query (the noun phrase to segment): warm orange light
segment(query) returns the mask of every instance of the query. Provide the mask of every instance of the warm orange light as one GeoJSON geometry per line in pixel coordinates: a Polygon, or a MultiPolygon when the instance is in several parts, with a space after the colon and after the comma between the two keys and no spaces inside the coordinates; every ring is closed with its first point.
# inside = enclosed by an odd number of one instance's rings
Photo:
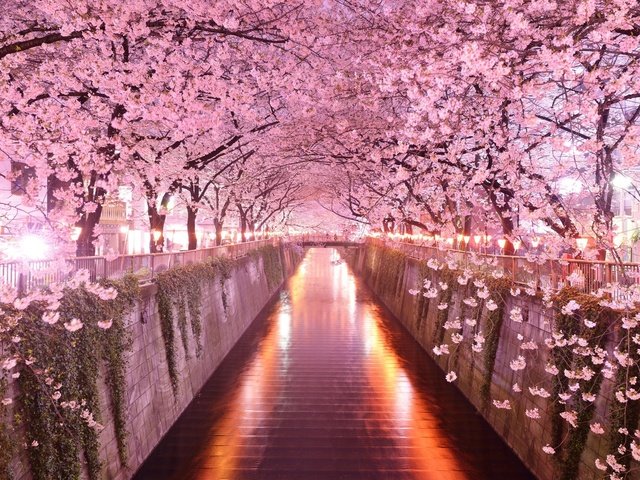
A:
{"type": "Polygon", "coordinates": [[[498,245],[503,251],[506,245],[506,239],[502,238],[500,239],[498,239],[498,245]]]}
{"type": "Polygon", "coordinates": [[[156,240],[156,242],[160,239],[162,232],[159,230],[154,229],[153,231],[152,229],[152,235],[155,242],[156,240]]]}

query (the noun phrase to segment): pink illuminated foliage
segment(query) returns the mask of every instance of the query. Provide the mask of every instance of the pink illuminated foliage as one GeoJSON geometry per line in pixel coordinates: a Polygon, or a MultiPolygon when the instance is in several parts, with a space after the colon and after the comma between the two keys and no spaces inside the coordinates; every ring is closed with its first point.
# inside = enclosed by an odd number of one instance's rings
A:
{"type": "MultiPolygon", "coordinates": [[[[454,237],[486,232],[505,238],[505,253],[514,252],[514,243],[544,235],[543,254],[578,253],[576,237],[592,237],[590,255],[619,259],[614,222],[616,188],[638,199],[640,124],[640,6],[633,0],[449,1],[445,0],[265,1],[151,0],[117,1],[4,0],[0,17],[0,159],[7,167],[1,174],[19,187],[22,201],[1,204],[4,224],[25,213],[34,216],[63,253],[94,254],[101,211],[123,186],[132,187],[135,198],[146,199],[149,228],[163,232],[169,202],[176,199],[185,212],[190,248],[197,248],[196,223],[204,218],[213,223],[218,244],[230,222],[237,222],[244,240],[254,231],[295,222],[295,211],[322,207],[337,213],[336,225],[347,218],[390,232],[407,231],[454,237]],[[80,233],[74,245],[68,239],[76,227],[80,233]],[[626,186],[616,186],[615,178],[625,175],[626,186]]],[[[607,362],[603,376],[632,366],[622,350],[602,352],[596,340],[555,330],[545,345],[534,345],[521,328],[521,351],[509,364],[521,379],[513,388],[516,397],[550,397],[550,391],[526,375],[539,349],[577,344],[594,363],[607,362]]],[[[622,288],[626,302],[612,302],[613,286],[596,293],[606,308],[625,313],[625,343],[638,344],[637,290],[622,288]]],[[[482,353],[485,335],[463,321],[447,325],[448,343],[436,347],[435,355],[449,355],[466,342],[475,353],[482,353]]],[[[625,434],[623,450],[595,463],[612,478],[622,478],[624,456],[640,460],[640,431],[625,434]]],[[[580,395],[581,406],[593,401],[590,392],[579,391],[590,379],[575,377],[586,372],[560,372],[548,365],[548,376],[567,375],[575,389],[551,400],[562,403],[580,395]]],[[[499,299],[488,299],[479,272],[493,274],[491,265],[479,265],[460,281],[479,283],[468,305],[493,307],[499,299]]],[[[586,324],[578,304],[552,305],[551,293],[533,284],[522,295],[540,294],[549,307],[586,324]]],[[[17,313],[36,298],[6,289],[4,299],[17,313]]],[[[619,404],[638,400],[640,396],[630,380],[617,388],[619,404]]],[[[74,333],[86,319],[59,325],[54,307],[42,322],[74,333]]],[[[491,403],[505,415],[517,410],[514,401],[496,397],[491,403]]],[[[29,359],[16,355],[0,359],[6,373],[29,359]]],[[[562,413],[568,429],[574,428],[581,412],[568,407],[562,413]]],[[[437,298],[443,287],[420,285],[413,293],[437,298]]],[[[562,446],[545,441],[542,451],[552,456],[562,446]]],[[[605,418],[589,425],[593,435],[601,435],[605,418]]],[[[506,312],[514,324],[522,323],[522,311],[506,312]]],[[[526,408],[526,416],[533,421],[541,416],[537,408],[526,408]]],[[[49,292],[36,300],[55,303],[57,292],[49,292]]],[[[460,372],[449,370],[446,380],[460,383],[460,372]]],[[[162,235],[149,246],[154,253],[164,244],[162,235]]],[[[94,290],[101,299],[110,293],[94,290]]]]}

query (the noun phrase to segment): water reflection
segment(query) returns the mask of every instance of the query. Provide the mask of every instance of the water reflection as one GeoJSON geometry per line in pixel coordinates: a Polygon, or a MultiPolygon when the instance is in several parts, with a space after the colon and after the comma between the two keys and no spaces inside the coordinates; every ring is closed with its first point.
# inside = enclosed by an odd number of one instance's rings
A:
{"type": "Polygon", "coordinates": [[[256,322],[230,355],[142,469],[137,478],[225,479],[256,478],[344,479],[357,478],[423,478],[430,479],[529,478],[527,472],[453,388],[442,379],[442,375],[413,340],[374,301],[344,263],[337,263],[337,252],[332,249],[310,249],[296,274],[288,281],[287,293],[265,318],[256,322]]]}

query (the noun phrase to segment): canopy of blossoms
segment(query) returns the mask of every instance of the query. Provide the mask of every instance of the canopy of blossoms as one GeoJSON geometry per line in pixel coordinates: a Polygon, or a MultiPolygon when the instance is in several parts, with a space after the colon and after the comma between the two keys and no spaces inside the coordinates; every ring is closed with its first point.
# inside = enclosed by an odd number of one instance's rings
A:
{"type": "MultiPolygon", "coordinates": [[[[314,211],[333,212],[336,223],[349,219],[387,233],[417,233],[434,238],[469,238],[479,233],[504,239],[503,250],[510,254],[519,243],[532,247],[545,240],[530,263],[565,252],[617,259],[620,232],[614,221],[617,191],[638,198],[640,126],[640,7],[636,0],[515,0],[487,1],[409,0],[187,1],[178,0],[4,0],[0,11],[0,174],[17,190],[0,204],[2,224],[19,235],[18,216],[32,216],[62,255],[93,255],[102,211],[124,186],[145,202],[149,229],[160,233],[150,241],[152,253],[161,245],[168,204],[176,200],[184,210],[191,250],[197,247],[195,223],[204,216],[213,221],[218,243],[231,220],[240,222],[242,233],[299,224],[313,229],[314,211]],[[577,238],[588,238],[588,249],[578,247],[577,238]]],[[[526,371],[537,348],[572,348],[591,361],[579,371],[548,363],[547,374],[565,376],[556,392],[531,382],[523,394],[553,398],[564,405],[579,394],[581,409],[568,407],[557,413],[575,429],[595,394],[580,387],[602,377],[619,379],[615,395],[620,404],[640,399],[635,375],[615,376],[638,367],[638,293],[633,286],[605,285],[589,293],[600,307],[616,313],[615,330],[623,333],[619,345],[607,352],[600,344],[603,336],[579,299],[562,297],[534,282],[527,293],[513,290],[504,295],[536,295],[564,321],[574,318],[579,330],[553,325],[544,347],[522,336],[522,351],[509,365],[514,372],[526,371]]],[[[24,311],[35,304],[43,308],[42,325],[73,333],[81,330],[87,319],[61,319],[57,312],[63,286],[22,296],[7,286],[1,293],[8,312],[1,324],[3,337],[15,346],[1,364],[8,376],[19,365],[37,365],[38,359],[21,350],[15,331],[24,311]]],[[[481,264],[456,274],[457,285],[475,285],[477,291],[463,302],[469,307],[494,311],[502,302],[483,279],[501,274],[499,265],[481,264]]],[[[485,335],[471,329],[472,317],[445,325],[450,336],[433,353],[446,356],[465,340],[482,353],[485,335]]],[[[615,478],[625,472],[625,455],[640,460],[639,441],[633,431],[622,432],[619,448],[596,464],[615,478]]],[[[109,302],[116,292],[92,283],[82,272],[68,285],[109,302]]],[[[447,310],[448,302],[440,301],[449,285],[426,278],[413,294],[439,299],[438,309],[447,310]]],[[[509,399],[492,399],[496,409],[511,409],[509,399]]],[[[520,323],[522,314],[516,306],[508,312],[511,322],[520,323]]],[[[87,424],[96,426],[90,410],[81,411],[87,424]]],[[[52,401],[59,402],[62,385],[52,389],[52,401]]],[[[593,422],[589,431],[602,435],[602,424],[593,422]]],[[[430,268],[437,272],[445,263],[433,261],[430,268]]],[[[451,369],[446,378],[455,382],[458,374],[451,369]]],[[[527,409],[527,417],[536,417],[536,408],[527,409]]],[[[558,445],[549,444],[544,451],[551,454],[558,445]]]]}

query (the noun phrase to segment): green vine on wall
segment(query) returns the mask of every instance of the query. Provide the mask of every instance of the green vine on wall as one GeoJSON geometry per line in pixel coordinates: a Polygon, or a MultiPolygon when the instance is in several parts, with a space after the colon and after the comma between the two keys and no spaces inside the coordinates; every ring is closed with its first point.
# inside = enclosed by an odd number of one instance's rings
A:
{"type": "MultiPolygon", "coordinates": [[[[14,451],[14,447],[12,438],[16,434],[13,430],[12,425],[9,421],[9,413],[7,407],[0,403],[0,478],[10,480],[12,477],[10,469],[10,465],[14,451]]],[[[7,391],[7,382],[6,378],[0,378],[0,399],[5,398],[7,391]]]]}
{"type": "MultiPolygon", "coordinates": [[[[552,395],[554,399],[551,411],[552,427],[552,439],[556,448],[557,459],[561,464],[560,480],[573,480],[577,478],[581,456],[585,448],[590,429],[590,423],[595,412],[595,403],[584,400],[582,395],[574,395],[571,406],[577,413],[576,428],[572,428],[565,434],[564,421],[560,416],[567,406],[560,403],[559,394],[568,392],[569,380],[564,374],[554,375],[552,395]],[[562,441],[566,434],[566,441],[562,441]]],[[[580,318],[557,311],[554,321],[556,330],[564,333],[565,337],[576,335],[586,339],[589,344],[604,348],[608,330],[613,321],[614,316],[611,310],[601,306],[599,298],[581,293],[572,287],[564,287],[554,298],[558,305],[566,305],[571,299],[580,304],[580,318]],[[595,328],[586,328],[584,320],[596,323],[595,328]]],[[[568,344],[561,347],[557,346],[551,350],[553,362],[561,373],[567,370],[580,370],[587,367],[594,371],[590,380],[583,381],[580,386],[581,392],[597,395],[599,393],[603,378],[601,374],[603,364],[595,365],[589,361],[590,357],[576,354],[573,346],[568,344]]]]}
{"type": "Polygon", "coordinates": [[[424,296],[422,291],[425,280],[430,280],[430,270],[427,265],[427,261],[419,261],[418,266],[418,284],[416,288],[419,292],[417,296],[416,317],[415,321],[416,323],[416,331],[420,333],[424,319],[428,313],[430,301],[430,299],[424,296]]]}
{"type": "Polygon", "coordinates": [[[269,291],[280,285],[284,278],[284,274],[283,263],[280,255],[281,253],[280,248],[272,245],[266,245],[251,252],[251,256],[255,259],[262,258],[262,262],[266,277],[269,291]]]}
{"type": "MultiPolygon", "coordinates": [[[[224,282],[229,279],[233,268],[239,261],[223,257],[215,257],[204,262],[178,266],[160,273],[156,278],[157,291],[156,297],[169,375],[174,396],[176,395],[179,381],[177,367],[174,326],[178,326],[185,355],[189,359],[188,334],[187,322],[191,323],[191,331],[196,343],[196,356],[200,356],[202,349],[202,321],[201,317],[202,303],[202,282],[212,282],[217,279],[220,283],[221,304],[226,315],[228,311],[228,299],[224,282]]],[[[267,245],[251,252],[250,257],[254,259],[261,258],[267,282],[267,286],[270,291],[280,285],[284,278],[284,271],[279,247],[267,245]]]]}
{"type": "Polygon", "coordinates": [[[487,276],[483,279],[491,297],[498,308],[488,312],[486,319],[486,327],[484,351],[484,371],[483,380],[480,390],[480,395],[485,407],[490,399],[490,391],[491,385],[504,317],[504,311],[508,292],[512,285],[511,281],[503,278],[495,278],[487,276]]]}
{"type": "Polygon", "coordinates": [[[111,400],[111,408],[121,460],[126,462],[126,441],[127,437],[124,400],[126,359],[125,354],[130,344],[124,325],[125,318],[138,295],[138,283],[135,277],[127,277],[119,281],[103,282],[104,286],[115,288],[118,293],[116,300],[102,300],[83,286],[63,289],[58,310],[61,320],[52,326],[41,321],[47,307],[42,301],[33,302],[23,313],[14,333],[21,339],[11,346],[17,356],[31,361],[22,363],[17,380],[20,392],[14,419],[15,426],[24,426],[32,475],[34,479],[49,479],[54,478],[77,479],[85,469],[90,479],[101,479],[98,436],[100,425],[89,423],[87,415],[91,414],[97,423],[100,418],[100,407],[98,381],[101,365],[106,365],[106,380],[111,400]],[[62,325],[73,319],[82,319],[82,328],[72,333],[62,325]],[[98,323],[111,324],[110,328],[101,328],[98,323]],[[84,468],[81,463],[81,454],[84,461],[84,468]]]}
{"type": "Polygon", "coordinates": [[[449,303],[451,302],[453,294],[453,287],[456,275],[456,272],[445,266],[440,272],[439,280],[448,287],[438,297],[437,305],[446,304],[448,307],[442,310],[438,309],[435,327],[433,333],[433,340],[435,345],[439,345],[443,343],[446,331],[444,327],[449,315],[449,303]]]}
{"type": "Polygon", "coordinates": [[[404,272],[405,260],[405,254],[396,250],[385,248],[377,263],[375,283],[377,289],[393,297],[397,295],[401,286],[401,280],[404,272]]]}
{"type": "MultiPolygon", "coordinates": [[[[609,451],[613,452],[617,462],[623,465],[628,472],[632,460],[631,447],[632,440],[637,440],[634,435],[639,426],[640,418],[640,401],[629,400],[623,403],[615,401],[610,402],[609,419],[611,426],[609,442],[609,451]],[[624,446],[624,452],[619,450],[620,445],[624,446]]],[[[625,368],[619,368],[616,374],[613,394],[619,393],[624,399],[626,387],[630,385],[630,379],[635,378],[637,383],[640,378],[640,349],[634,347],[635,343],[630,339],[640,333],[640,327],[636,326],[628,331],[618,343],[619,352],[627,354],[633,363],[625,368]]]]}
{"type": "Polygon", "coordinates": [[[188,325],[189,320],[196,347],[196,356],[200,357],[202,350],[202,321],[201,317],[202,299],[202,282],[220,279],[221,285],[229,277],[233,261],[225,257],[216,257],[205,262],[178,266],[160,273],[156,278],[157,291],[156,297],[170,380],[174,395],[177,394],[178,382],[178,377],[175,346],[175,337],[174,324],[177,316],[177,326],[181,337],[181,341],[186,357],[189,358],[188,325]]]}

